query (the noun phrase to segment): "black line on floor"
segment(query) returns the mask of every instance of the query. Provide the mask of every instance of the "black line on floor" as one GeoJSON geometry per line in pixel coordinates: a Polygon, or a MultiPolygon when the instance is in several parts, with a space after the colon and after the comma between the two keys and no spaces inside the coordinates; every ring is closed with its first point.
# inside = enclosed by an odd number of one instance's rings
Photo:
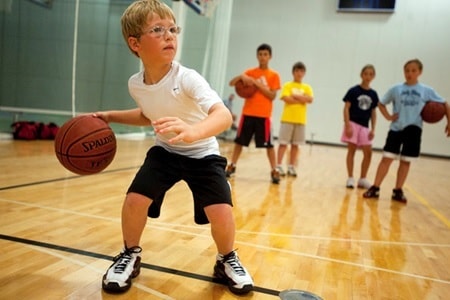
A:
{"type": "MultiPolygon", "coordinates": [[[[93,176],[91,175],[73,175],[75,176],[64,177],[62,178],[52,179],[41,181],[26,183],[17,185],[2,187],[0,187],[0,191],[13,189],[43,184],[67,180],[80,178],[88,176],[93,176]]],[[[102,171],[101,173],[95,174],[93,175],[97,175],[105,173],[110,173],[124,171],[133,169],[137,169],[138,167],[134,166],[136,167],[129,167],[117,169],[102,171]]]]}
{"type": "MultiPolygon", "coordinates": [[[[1,234],[0,235],[0,239],[25,244],[66,252],[85,256],[108,260],[112,261],[114,257],[106,255],[89,251],[63,246],[32,240],[17,237],[1,234]]],[[[175,269],[154,265],[146,263],[141,263],[141,267],[143,268],[171,274],[218,284],[224,284],[216,281],[213,277],[198,274],[175,269]]],[[[280,291],[275,290],[257,286],[254,286],[253,291],[259,293],[277,296],[279,295],[280,291]]]]}

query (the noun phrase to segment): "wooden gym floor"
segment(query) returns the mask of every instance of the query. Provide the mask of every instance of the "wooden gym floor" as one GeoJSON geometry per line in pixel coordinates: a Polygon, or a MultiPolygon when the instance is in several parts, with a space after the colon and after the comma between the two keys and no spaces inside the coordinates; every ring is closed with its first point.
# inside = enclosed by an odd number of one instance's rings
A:
{"type": "MultiPolygon", "coordinates": [[[[144,266],[132,287],[125,295],[109,295],[101,291],[101,277],[121,247],[120,211],[125,191],[153,140],[119,140],[116,158],[104,172],[89,176],[77,176],[64,169],[53,154],[53,141],[38,141],[26,142],[6,140],[0,141],[0,299],[274,299],[279,299],[278,292],[288,289],[306,290],[327,299],[450,299],[450,160],[422,157],[412,165],[405,189],[409,202],[405,205],[390,201],[397,165],[395,161],[382,185],[380,200],[362,199],[362,190],[345,189],[345,148],[307,145],[302,147],[297,178],[284,178],[279,186],[269,182],[269,168],[265,151],[253,147],[245,148],[238,164],[236,177],[231,180],[237,229],[236,244],[242,261],[255,279],[255,291],[243,297],[233,296],[226,287],[212,282],[211,277],[216,251],[207,226],[194,225],[191,195],[184,182],[178,184],[167,194],[161,218],[148,221],[142,240],[144,266]]],[[[373,180],[381,153],[374,152],[369,179],[373,180]]],[[[233,144],[221,141],[222,154],[229,157],[233,144]]],[[[355,163],[358,174],[361,156],[358,152],[355,163]]]]}

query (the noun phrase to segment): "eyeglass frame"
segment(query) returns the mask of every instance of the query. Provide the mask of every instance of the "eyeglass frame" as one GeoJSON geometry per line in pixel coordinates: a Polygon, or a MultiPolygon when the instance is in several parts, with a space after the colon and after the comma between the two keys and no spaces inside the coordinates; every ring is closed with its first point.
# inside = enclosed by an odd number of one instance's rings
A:
{"type": "Polygon", "coordinates": [[[168,32],[172,35],[173,35],[177,36],[181,31],[181,27],[176,25],[168,27],[156,25],[150,29],[142,32],[140,36],[147,33],[152,34],[153,34],[154,37],[159,38],[166,35],[168,32]],[[161,32],[158,32],[154,30],[161,30],[161,32]]]}

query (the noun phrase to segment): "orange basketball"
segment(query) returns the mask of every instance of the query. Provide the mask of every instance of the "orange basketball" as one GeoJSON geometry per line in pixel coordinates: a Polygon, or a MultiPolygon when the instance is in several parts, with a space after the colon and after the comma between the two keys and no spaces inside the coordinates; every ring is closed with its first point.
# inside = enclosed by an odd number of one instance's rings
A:
{"type": "Polygon", "coordinates": [[[105,169],[112,161],[116,152],[116,139],[114,133],[107,123],[101,119],[90,115],[83,115],[72,118],[68,121],[59,129],[55,139],[55,153],[60,163],[68,170],[81,175],[86,175],[98,173],[105,169]]]}
{"type": "Polygon", "coordinates": [[[240,80],[236,82],[235,86],[235,90],[238,95],[243,98],[249,98],[257,91],[257,87],[254,85],[253,84],[249,85],[245,85],[243,81],[241,80],[240,80]]]}
{"type": "Polygon", "coordinates": [[[438,122],[445,116],[446,112],[446,108],[444,104],[445,103],[441,103],[433,101],[428,101],[423,108],[421,112],[422,120],[428,123],[436,123],[438,122]]]}

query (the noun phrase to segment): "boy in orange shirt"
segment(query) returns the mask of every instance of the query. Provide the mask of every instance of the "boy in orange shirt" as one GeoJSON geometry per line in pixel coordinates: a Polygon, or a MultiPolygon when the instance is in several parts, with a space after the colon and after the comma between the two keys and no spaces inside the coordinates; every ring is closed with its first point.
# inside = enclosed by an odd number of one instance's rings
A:
{"type": "Polygon", "coordinates": [[[248,69],[243,73],[233,78],[228,85],[235,86],[238,81],[242,80],[245,85],[254,85],[258,88],[255,94],[245,100],[240,121],[238,127],[233,151],[230,164],[226,167],[226,176],[230,177],[236,172],[236,165],[242,150],[242,146],[248,146],[253,137],[255,138],[255,144],[257,148],[266,148],[269,161],[271,168],[271,179],[273,184],[278,184],[280,180],[280,175],[276,168],[275,150],[272,142],[271,125],[271,119],[273,104],[277,92],[280,88],[280,77],[277,72],[269,68],[269,62],[272,57],[272,50],[270,45],[266,44],[262,44],[257,49],[257,56],[259,67],[248,69]]]}

